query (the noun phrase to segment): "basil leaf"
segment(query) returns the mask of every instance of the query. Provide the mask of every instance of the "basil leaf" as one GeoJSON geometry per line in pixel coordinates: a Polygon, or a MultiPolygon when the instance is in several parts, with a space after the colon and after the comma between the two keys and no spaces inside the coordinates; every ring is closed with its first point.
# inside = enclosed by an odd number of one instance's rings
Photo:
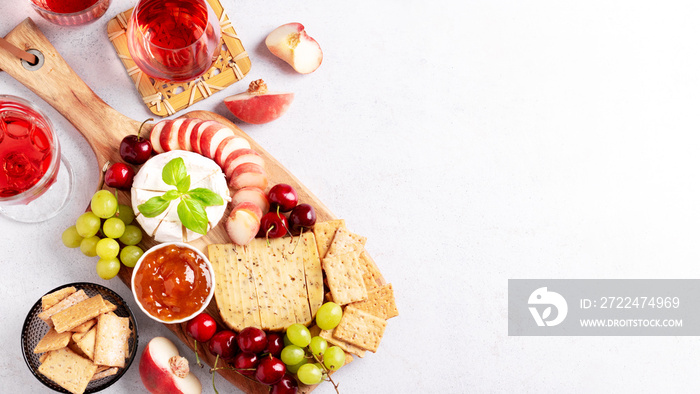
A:
{"type": "Polygon", "coordinates": [[[177,190],[168,190],[162,197],[162,198],[168,201],[171,201],[176,199],[179,198],[182,193],[181,193],[177,190]]]}
{"type": "Polygon", "coordinates": [[[196,233],[202,234],[206,234],[208,226],[208,219],[207,214],[201,202],[197,200],[189,198],[183,198],[178,205],[177,209],[178,217],[185,227],[196,233]]]}
{"type": "Polygon", "coordinates": [[[138,211],[146,217],[152,218],[158,216],[166,210],[170,203],[171,202],[160,196],[156,196],[151,198],[144,203],[137,206],[138,211]]]}
{"type": "Polygon", "coordinates": [[[172,186],[176,186],[180,182],[187,176],[186,168],[184,162],[183,158],[175,158],[167,163],[163,168],[162,174],[162,178],[165,183],[172,186]]]}
{"type": "Polygon", "coordinates": [[[182,193],[186,193],[189,189],[190,187],[190,183],[191,179],[190,175],[186,175],[183,179],[178,182],[176,186],[178,191],[182,193]]]}
{"type": "Polygon", "coordinates": [[[192,198],[201,202],[205,207],[210,206],[216,206],[224,204],[223,198],[216,193],[208,189],[204,188],[197,188],[189,191],[188,195],[192,198]]]}

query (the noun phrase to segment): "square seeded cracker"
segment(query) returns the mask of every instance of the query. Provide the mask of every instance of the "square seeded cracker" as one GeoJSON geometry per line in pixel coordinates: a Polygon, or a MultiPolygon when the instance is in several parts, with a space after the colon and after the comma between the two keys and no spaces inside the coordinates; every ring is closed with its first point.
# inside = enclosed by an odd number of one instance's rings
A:
{"type": "Polygon", "coordinates": [[[377,267],[374,261],[365,249],[360,254],[359,258],[360,266],[363,272],[363,277],[365,285],[368,291],[377,288],[386,283],[381,273],[377,267]]]}
{"type": "Polygon", "coordinates": [[[341,219],[317,223],[314,225],[313,232],[316,240],[319,256],[323,259],[331,244],[335,234],[338,228],[345,227],[345,221],[341,219]]]}
{"type": "Polygon", "coordinates": [[[330,291],[332,295],[332,299],[339,305],[344,305],[363,300],[367,298],[367,292],[359,265],[358,254],[347,254],[339,256],[327,257],[323,259],[323,266],[330,291]]]}
{"type": "Polygon", "coordinates": [[[39,372],[65,389],[74,394],[82,394],[90,381],[98,367],[91,361],[80,356],[65,347],[61,349],[49,352],[45,360],[38,368],[39,372]]]}
{"type": "Polygon", "coordinates": [[[351,253],[359,255],[364,249],[364,245],[366,241],[366,238],[352,233],[344,227],[340,227],[336,232],[330,245],[324,257],[327,258],[351,253]]]}
{"type": "Polygon", "coordinates": [[[368,296],[366,300],[361,301],[350,304],[350,306],[369,313],[385,320],[399,315],[396,304],[392,284],[387,284],[374,290],[368,291],[368,296]]]}
{"type": "Polygon", "coordinates": [[[365,356],[366,351],[363,349],[354,345],[339,339],[335,338],[333,335],[333,331],[325,330],[321,330],[318,334],[321,338],[325,339],[331,344],[339,347],[345,351],[348,354],[352,353],[362,358],[365,356]]]}
{"type": "Polygon", "coordinates": [[[339,324],[332,333],[334,337],[369,351],[376,352],[386,327],[386,320],[372,315],[367,312],[358,309],[352,306],[347,306],[344,310],[343,315],[339,324]]]}

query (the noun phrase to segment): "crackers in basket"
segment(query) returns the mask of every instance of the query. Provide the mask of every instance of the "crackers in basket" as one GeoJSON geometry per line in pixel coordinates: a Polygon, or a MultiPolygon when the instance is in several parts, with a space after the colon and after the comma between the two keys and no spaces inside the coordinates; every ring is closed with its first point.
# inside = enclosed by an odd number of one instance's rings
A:
{"type": "Polygon", "coordinates": [[[131,332],[128,318],[118,316],[113,312],[118,307],[98,295],[89,298],[83,290],[77,290],[73,287],[67,287],[42,297],[42,312],[38,315],[50,328],[34,349],[34,353],[41,354],[38,371],[60,386],[74,394],[83,393],[90,381],[98,380],[117,373],[120,368],[124,368],[129,346],[128,342],[131,332]]]}

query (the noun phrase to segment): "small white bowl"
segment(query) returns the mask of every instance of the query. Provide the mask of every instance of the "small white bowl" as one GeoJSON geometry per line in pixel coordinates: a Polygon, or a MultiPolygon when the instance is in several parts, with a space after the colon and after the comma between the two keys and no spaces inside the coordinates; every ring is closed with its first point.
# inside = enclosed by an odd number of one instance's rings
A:
{"type": "Polygon", "coordinates": [[[177,324],[187,322],[205,310],[209,304],[214,295],[214,291],[216,283],[214,270],[212,265],[206,256],[199,250],[188,244],[180,242],[168,242],[157,245],[151,248],[143,254],[137,262],[132,272],[131,285],[132,293],[136,302],[139,307],[147,316],[156,321],[166,324],[177,324]],[[200,309],[194,313],[184,318],[170,321],[165,321],[152,315],[144,308],[136,294],[134,280],[136,272],[140,269],[142,263],[145,258],[156,250],[173,245],[188,249],[193,251],[201,257],[205,261],[206,266],[210,273],[212,283],[209,294],[200,309]]]}

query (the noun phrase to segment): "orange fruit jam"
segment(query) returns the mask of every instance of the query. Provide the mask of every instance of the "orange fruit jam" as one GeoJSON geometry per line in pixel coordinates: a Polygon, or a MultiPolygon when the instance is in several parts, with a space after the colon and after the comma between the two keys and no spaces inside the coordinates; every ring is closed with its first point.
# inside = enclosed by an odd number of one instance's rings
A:
{"type": "Polygon", "coordinates": [[[190,249],[174,245],[170,245],[156,250],[145,257],[139,268],[134,274],[134,288],[136,296],[145,310],[153,316],[164,321],[172,321],[188,317],[199,310],[205,302],[212,288],[212,276],[203,258],[198,254],[190,249]]]}

